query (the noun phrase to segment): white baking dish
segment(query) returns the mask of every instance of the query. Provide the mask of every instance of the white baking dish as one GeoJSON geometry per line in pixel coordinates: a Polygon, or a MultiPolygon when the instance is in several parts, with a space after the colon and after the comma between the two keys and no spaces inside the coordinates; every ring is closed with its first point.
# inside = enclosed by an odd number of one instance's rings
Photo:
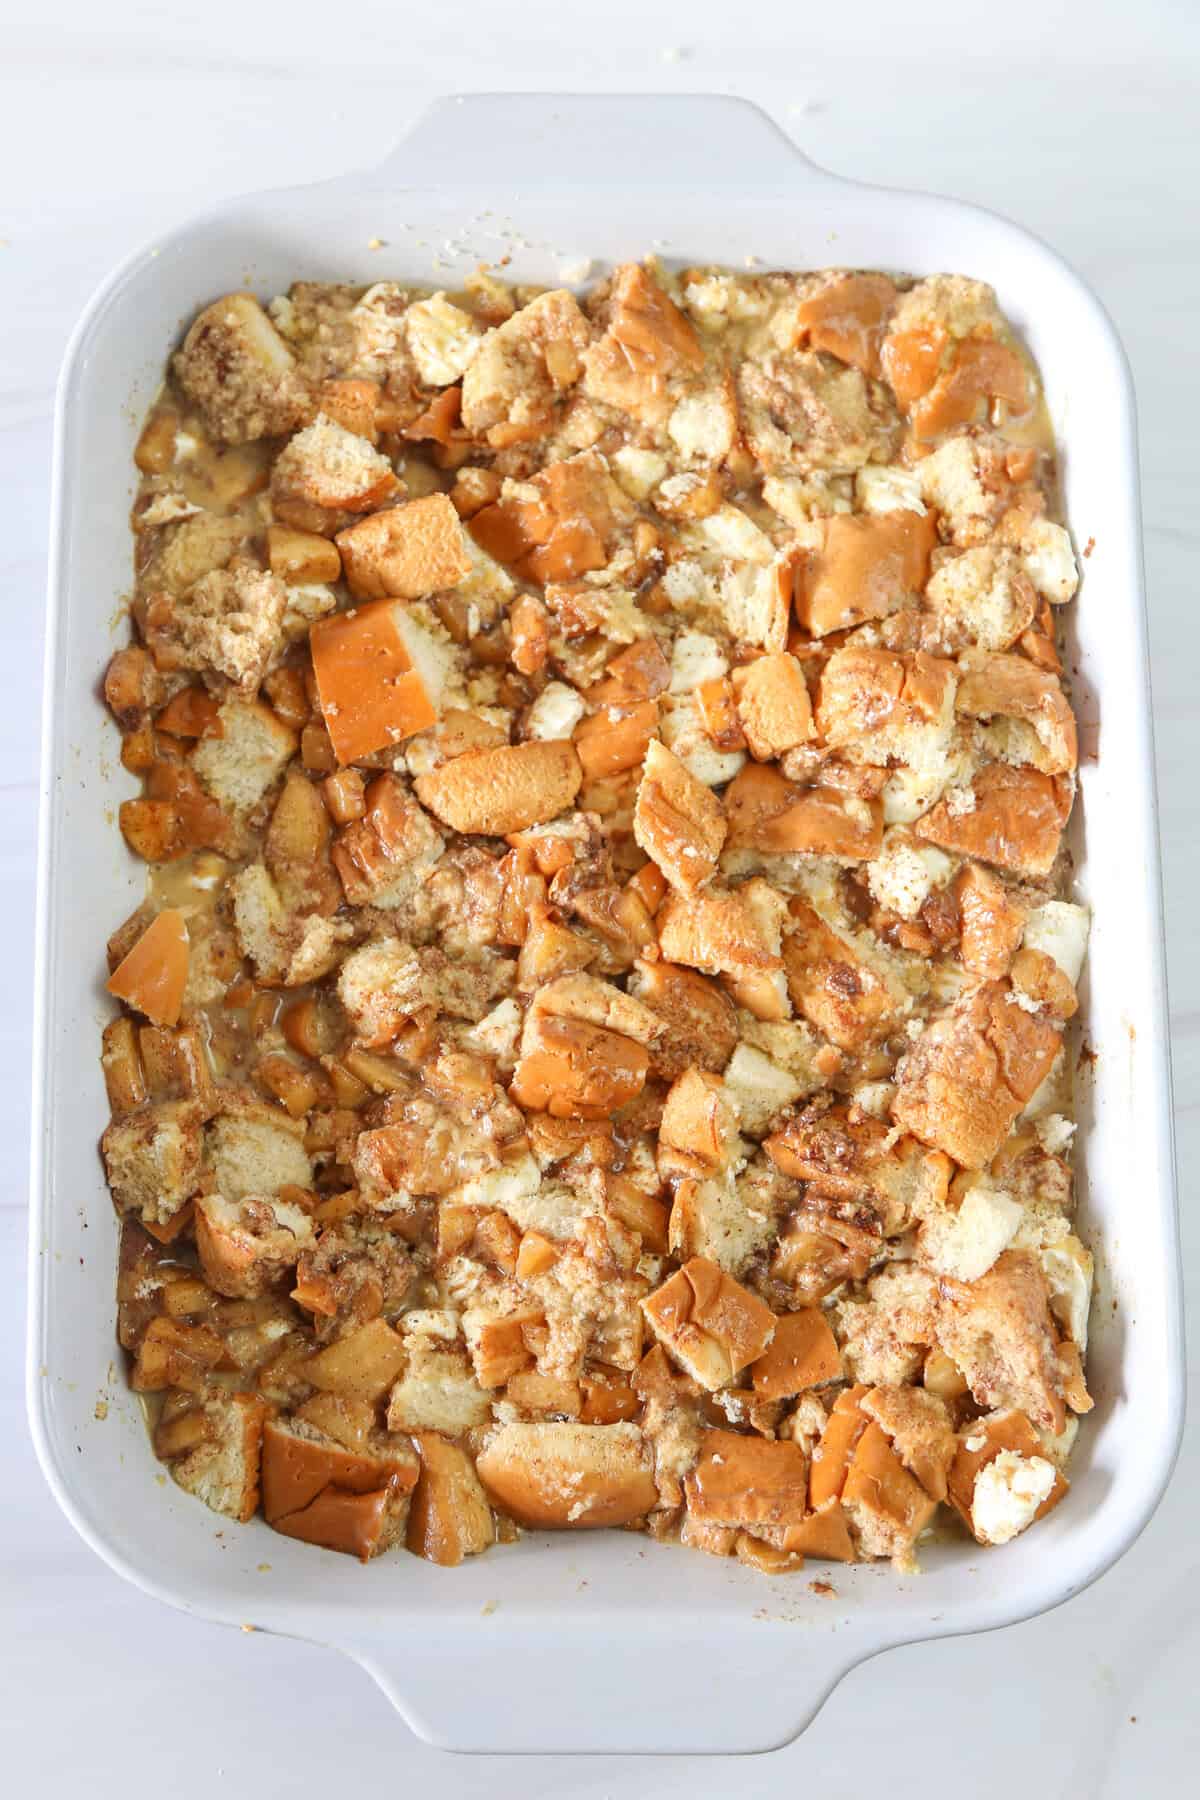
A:
{"type": "Polygon", "coordinates": [[[342,1649],[368,1667],[417,1733],[436,1745],[479,1750],[745,1751],[772,1747],[798,1733],[839,1678],[867,1655],[917,1639],[993,1628],[1050,1608],[1091,1581],[1134,1541],[1166,1485],[1181,1429],[1183,1376],[1161,917],[1133,402],[1124,356],[1102,309],[1053,252],[1004,220],[954,202],[847,183],[816,169],[752,106],[723,98],[476,97],[439,102],[380,170],[235,202],[138,254],[97,294],[71,341],[58,396],[47,655],[33,1136],[29,1398],[34,1437],[52,1490],[79,1531],[116,1570],[163,1599],[212,1619],[281,1631],[342,1649]],[[1084,767],[1077,843],[1081,892],[1096,908],[1085,1008],[1096,1068],[1081,1096],[1082,1211],[1100,1267],[1089,1374],[1098,1405],[1082,1431],[1067,1503],[1002,1553],[935,1545],[920,1579],[899,1579],[886,1567],[823,1567],[773,1582],[736,1565],[615,1533],[528,1540],[448,1572],[398,1553],[366,1569],[252,1526],[230,1527],[164,1482],[118,1368],[113,1326],[116,1231],[95,1148],[107,1114],[96,1054],[104,1015],[99,945],[140,894],[145,871],[123,852],[112,811],[131,786],[96,694],[99,674],[126,626],[114,616],[129,579],[128,496],[136,422],[157,383],[166,349],[201,302],[248,283],[267,296],[299,276],[369,281],[388,275],[451,286],[475,263],[511,254],[508,276],[555,282],[578,261],[636,257],[654,248],[669,258],[796,267],[838,264],[967,273],[988,279],[1040,362],[1063,452],[1068,513],[1079,542],[1096,539],[1070,630],[1083,721],[1100,722],[1099,759],[1084,767]],[[813,1594],[807,1574],[830,1576],[837,1595],[813,1594]]]}

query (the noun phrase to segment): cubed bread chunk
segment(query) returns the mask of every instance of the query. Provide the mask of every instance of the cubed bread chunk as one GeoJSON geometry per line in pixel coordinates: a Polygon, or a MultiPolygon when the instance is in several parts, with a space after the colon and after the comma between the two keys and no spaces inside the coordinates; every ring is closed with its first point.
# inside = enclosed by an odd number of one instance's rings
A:
{"type": "Polygon", "coordinates": [[[956,884],[961,925],[960,952],[964,968],[977,978],[998,979],[1007,973],[1025,928],[1026,908],[1018,896],[1009,891],[1000,877],[981,864],[969,863],[963,869],[956,884]]]}
{"type": "MultiPolygon", "coordinates": [[[[771,1208],[763,1206],[750,1177],[737,1177],[729,1167],[710,1175],[679,1180],[669,1216],[668,1247],[672,1255],[682,1258],[701,1258],[717,1265],[728,1274],[737,1278],[768,1248],[777,1226],[771,1208]]],[[[673,1173],[683,1160],[681,1153],[661,1144],[659,1162],[661,1172],[673,1173]]],[[[734,1155],[747,1147],[735,1139],[734,1155]]]]}
{"type": "Polygon", "coordinates": [[[323,514],[369,513],[395,493],[399,485],[389,459],[373,447],[366,437],[349,430],[321,412],[312,423],[291,438],[274,463],[271,479],[271,496],[277,518],[302,529],[320,530],[323,514]]]}
{"type": "Polygon", "coordinates": [[[262,1498],[264,1515],[269,1526],[285,1535],[369,1560],[403,1539],[410,1499],[419,1476],[419,1462],[404,1439],[359,1454],[345,1449],[314,1428],[295,1421],[278,1419],[267,1422],[263,1435],[262,1498]]]}
{"type": "Polygon", "coordinates": [[[581,585],[576,578],[607,565],[622,526],[633,510],[599,454],[589,451],[549,465],[528,483],[503,488],[500,500],[481,509],[470,519],[470,533],[483,550],[523,579],[564,586],[547,588],[546,598],[568,629],[579,629],[589,616],[598,624],[608,614],[611,641],[628,642],[650,629],[626,595],[622,606],[614,594],[581,585]]]}
{"type": "Polygon", "coordinates": [[[260,1398],[249,1394],[215,1395],[203,1399],[185,1414],[190,1429],[179,1437],[195,1436],[195,1443],[181,1454],[168,1457],[170,1472],[177,1485],[200,1500],[212,1510],[243,1524],[253,1517],[259,1502],[263,1431],[268,1408],[260,1398]]]}
{"type": "Polygon", "coordinates": [[[655,1508],[658,1502],[651,1452],[637,1425],[626,1421],[607,1425],[513,1422],[500,1427],[478,1455],[475,1469],[494,1502],[519,1523],[536,1529],[579,1529],[627,1524],[655,1508]]]}
{"type": "Polygon", "coordinates": [[[690,894],[713,876],[728,827],[722,805],[705,785],[697,780],[668,748],[655,739],[648,743],[635,806],[633,825],[635,841],[650,856],[673,886],[690,894]]]}
{"type": "Polygon", "coordinates": [[[237,942],[242,954],[250,961],[260,979],[288,987],[319,979],[335,965],[350,927],[315,912],[306,913],[289,909],[273,877],[262,863],[252,863],[232,877],[229,884],[237,942]]]}
{"type": "Polygon", "coordinates": [[[431,821],[396,775],[382,774],[365,789],[363,817],[348,824],[338,835],[331,853],[348,902],[354,906],[370,905],[391,911],[408,901],[442,854],[445,843],[431,821]]]}
{"type": "Polygon", "coordinates": [[[279,779],[298,745],[296,733],[260,701],[224,700],[219,710],[221,735],[202,738],[192,758],[192,768],[215,799],[230,813],[236,816],[248,815],[279,779]]]}
{"type": "Polygon", "coordinates": [[[719,1076],[697,1069],[688,1069],[673,1084],[664,1102],[659,1131],[659,1170],[664,1173],[705,1177],[727,1167],[742,1147],[738,1135],[736,1113],[719,1076]]]}
{"type": "Polygon", "coordinates": [[[432,1431],[419,1431],[415,1438],[420,1457],[420,1472],[409,1508],[406,1539],[408,1550],[443,1567],[459,1566],[466,1556],[480,1553],[495,1540],[495,1525],[487,1497],[466,1451],[432,1431]]]}
{"type": "Polygon", "coordinates": [[[794,600],[797,618],[805,630],[817,637],[889,615],[925,589],[936,532],[933,519],[907,510],[879,515],[835,515],[823,521],[820,547],[802,555],[794,574],[794,600]]]}
{"type": "Polygon", "coordinates": [[[906,1385],[875,1386],[860,1399],[861,1410],[882,1429],[905,1468],[918,1479],[925,1490],[935,1501],[947,1498],[947,1475],[957,1451],[958,1444],[949,1412],[943,1400],[922,1388],[906,1385]]]}
{"type": "Polygon", "coordinates": [[[322,713],[338,762],[346,765],[399,742],[436,723],[449,670],[449,655],[400,604],[384,600],[319,620],[310,631],[310,647],[322,713]]]}
{"type": "Polygon", "coordinates": [[[984,1168],[1000,1148],[1012,1124],[1050,1070],[1061,1046],[1061,1035],[1049,1022],[1017,1005],[1006,982],[981,985],[929,1025],[899,1067],[899,1085],[891,1108],[894,1121],[925,1142],[943,1150],[966,1168],[984,1168]]]}
{"type": "Polygon", "coordinates": [[[303,1251],[313,1244],[315,1233],[310,1215],[300,1205],[261,1193],[233,1201],[218,1193],[199,1197],[195,1210],[196,1244],[205,1278],[218,1293],[237,1298],[253,1298],[280,1284],[294,1267],[303,1251]]]}
{"type": "Polygon", "coordinates": [[[841,1503],[856,1534],[861,1552],[869,1556],[889,1556],[901,1567],[912,1567],[914,1542],[936,1512],[937,1502],[905,1468],[879,1426],[870,1422],[860,1436],[851,1457],[841,1492],[841,1503]]]}
{"type": "Polygon", "coordinates": [[[727,848],[753,851],[757,854],[823,856],[846,862],[871,861],[880,854],[883,832],[883,811],[880,801],[829,786],[803,787],[786,779],[777,767],[748,763],[730,783],[723,800],[729,821],[727,848]]]}
{"type": "Polygon", "coordinates": [[[948,1499],[979,1543],[1004,1543],[1051,1510],[1069,1491],[1065,1478],[1047,1464],[1054,1479],[1048,1482],[1044,1471],[1030,1465],[1044,1460],[1042,1440],[1023,1411],[1009,1408],[972,1421],[959,1433],[955,1458],[950,1469],[948,1499]],[[979,1477],[1002,1456],[1006,1459],[997,1474],[979,1494],[979,1477]],[[976,1495],[982,1503],[976,1513],[976,1495]]]}
{"type": "Polygon", "coordinates": [[[736,889],[711,888],[691,896],[672,893],[664,900],[656,917],[661,953],[667,960],[714,973],[724,973],[737,977],[775,971],[782,967],[781,937],[784,903],[769,883],[757,878],[736,889]]]}
{"type": "Polygon", "coordinates": [[[820,1308],[810,1307],[778,1316],[771,1344],[751,1367],[751,1380],[755,1394],[763,1400],[795,1396],[809,1388],[840,1379],[842,1375],[841,1359],[836,1340],[826,1317],[820,1308]]]}
{"type": "Polygon", "coordinates": [[[262,1195],[275,1196],[284,1187],[311,1188],[314,1171],[304,1144],[306,1132],[304,1119],[294,1119],[282,1109],[235,1090],[227,1090],[221,1094],[221,1111],[206,1130],[206,1153],[217,1191],[230,1203],[262,1195]]]}
{"type": "Polygon", "coordinates": [[[761,361],[746,359],[737,366],[737,385],[741,422],[747,442],[765,475],[803,475],[818,470],[833,474],[850,473],[872,460],[887,460],[897,440],[899,422],[886,389],[865,377],[861,371],[815,351],[793,351],[788,354],[769,354],[761,361]]]}
{"type": "Polygon", "coordinates": [[[416,779],[417,798],[443,823],[460,832],[501,836],[552,820],[571,806],[583,781],[579,759],[572,744],[560,740],[538,741],[467,753],[416,779]]]}
{"type": "Polygon", "coordinates": [[[796,322],[809,345],[876,377],[880,372],[880,349],[888,321],[899,297],[894,283],[884,274],[832,271],[808,280],[805,293],[795,311],[796,322]]]}
{"type": "Polygon", "coordinates": [[[194,402],[212,434],[230,445],[288,433],[304,423],[311,410],[311,398],[288,348],[256,300],[247,293],[234,293],[214,302],[195,319],[173,364],[183,392],[194,402]]]}
{"type": "Polygon", "coordinates": [[[967,549],[941,562],[928,581],[925,597],[946,628],[968,638],[985,651],[1007,650],[1033,624],[1038,596],[1015,551],[992,543],[967,549]]]}
{"type": "Polygon", "coordinates": [[[560,289],[541,294],[485,335],[464,374],[462,388],[462,420],[467,430],[499,447],[535,439],[549,430],[562,400],[583,373],[582,355],[592,337],[589,325],[569,291],[560,289]]]}
{"type": "Polygon", "coordinates": [[[974,719],[993,721],[989,735],[995,753],[1010,761],[1033,765],[1048,774],[1064,774],[1074,769],[1078,760],[1075,719],[1057,676],[1040,669],[1026,657],[1011,653],[968,653],[954,703],[958,712],[974,719]]]}
{"type": "Polygon", "coordinates": [[[1050,1307],[1048,1285],[1037,1257],[1029,1251],[1008,1250],[978,1282],[946,1284],[937,1324],[938,1344],[964,1373],[976,1401],[985,1408],[1020,1408],[1036,1425],[1054,1433],[1062,1431],[1066,1418],[1056,1332],[1050,1307]]]}
{"type": "Polygon", "coordinates": [[[812,711],[807,686],[798,660],[785,652],[760,656],[734,673],[733,684],[741,726],[752,755],[759,761],[771,760],[809,741],[813,734],[812,711]]]}
{"type": "Polygon", "coordinates": [[[664,1028],[650,1046],[652,1072],[661,1079],[672,1080],[692,1067],[721,1072],[737,1044],[737,1019],[733,1005],[715,984],[696,971],[665,960],[636,963],[627,988],[651,1010],[664,1028]]]}
{"type": "Polygon", "coordinates": [[[114,969],[106,985],[110,993],[143,1014],[154,1024],[172,1026],[178,1022],[188,980],[189,940],[185,916],[178,909],[164,908],[155,917],[114,969]]]}
{"type": "Polygon", "coordinates": [[[776,1318],[765,1304],[713,1262],[694,1256],[641,1305],[651,1332],[671,1357],[706,1390],[714,1391],[728,1385],[738,1373],[758,1358],[773,1338],[776,1318]]]}
{"type": "MultiPolygon", "coordinates": [[[[808,1466],[803,1450],[793,1441],[771,1441],[723,1430],[705,1430],[701,1435],[699,1460],[683,1482],[689,1515],[706,1524],[742,1529],[774,1540],[802,1519],[806,1509],[808,1466]]],[[[781,1547],[791,1548],[787,1537],[781,1537],[781,1547]]]]}
{"type": "Polygon", "coordinates": [[[849,942],[834,932],[806,902],[797,898],[790,901],[783,943],[783,960],[789,992],[798,1012],[841,1049],[856,1051],[885,1034],[894,1015],[895,1003],[885,982],[849,942]]]}
{"type": "Polygon", "coordinates": [[[206,573],[180,594],[164,590],[149,594],[143,613],[146,638],[158,668],[164,671],[195,670],[207,675],[218,689],[228,684],[244,699],[252,701],[281,645],[289,592],[278,576],[245,557],[236,557],[225,567],[206,573]]]}
{"type": "Polygon", "coordinates": [[[197,1193],[202,1173],[204,1107],[196,1099],[148,1102],[109,1123],[100,1142],[110,1189],[119,1212],[136,1212],[146,1225],[165,1227],[197,1193]]]}
{"type": "Polygon", "coordinates": [[[703,369],[705,356],[693,326],[651,274],[640,264],[624,264],[614,273],[605,332],[586,351],[583,390],[590,398],[633,414],[647,425],[664,425],[674,406],[667,386],[674,378],[703,369]]]}
{"type": "Polygon", "coordinates": [[[902,654],[853,642],[831,654],[820,674],[816,717],[817,729],[825,744],[834,749],[848,749],[856,761],[882,763],[895,759],[916,764],[933,743],[935,735],[949,739],[957,671],[951,662],[920,651],[902,654]]]}
{"type": "Polygon", "coordinates": [[[369,600],[387,598],[415,600],[455,586],[469,575],[472,564],[457,514],[447,495],[436,493],[373,514],[337,534],[336,543],[341,556],[344,576],[354,597],[369,600]]]}
{"type": "Polygon", "coordinates": [[[557,1117],[601,1119],[642,1091],[649,1066],[648,1044],[660,1034],[658,1017],[637,999],[586,973],[558,977],[538,993],[526,1016],[518,1060],[511,1087],[512,1097],[526,1110],[545,1110],[557,1117]]]}
{"type": "Polygon", "coordinates": [[[435,1432],[452,1438],[492,1420],[491,1397],[479,1384],[464,1345],[456,1341],[450,1343],[414,1329],[404,1331],[406,1360],[402,1374],[390,1392],[387,1419],[389,1431],[435,1432]]]}

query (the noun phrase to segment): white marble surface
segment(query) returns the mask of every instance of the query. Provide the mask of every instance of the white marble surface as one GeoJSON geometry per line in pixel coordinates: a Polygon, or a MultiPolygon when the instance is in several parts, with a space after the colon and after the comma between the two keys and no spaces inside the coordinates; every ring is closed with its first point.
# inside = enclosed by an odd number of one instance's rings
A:
{"type": "Polygon", "coordinates": [[[429,96],[469,88],[738,91],[767,105],[819,162],[861,178],[952,192],[1011,214],[1057,245],[1094,285],[1114,315],[1133,362],[1140,405],[1188,1298],[1200,1299],[1200,1233],[1193,1212],[1192,1156],[1200,1149],[1200,965],[1192,923],[1200,861],[1197,694],[1200,533],[1196,520],[1200,243],[1194,194],[1200,174],[1200,9],[1189,0],[1022,0],[817,8],[767,0],[746,8],[522,0],[513,6],[361,0],[345,12],[307,0],[269,7],[230,0],[111,0],[102,8],[50,0],[6,12],[0,82],[0,916],[11,951],[0,1018],[0,1131],[9,1170],[0,1198],[0,1432],[5,1472],[0,1564],[0,1761],[18,1794],[34,1782],[102,1797],[171,1790],[177,1800],[339,1786],[351,1767],[357,1784],[447,1795],[717,1796],[733,1785],[765,1797],[816,1783],[825,1800],[882,1788],[894,1800],[936,1791],[939,1770],[977,1800],[1033,1784],[1045,1796],[1122,1796],[1189,1789],[1200,1752],[1200,1555],[1194,1521],[1200,1433],[1193,1428],[1169,1496],[1139,1544],[1109,1576],[1055,1614],[984,1638],[895,1651],[854,1672],[795,1746],[735,1769],[722,1762],[447,1758],[414,1742],[360,1670],[327,1652],[185,1620],[123,1585],[73,1536],[43,1484],[26,1437],[20,1383],[33,851],[47,484],[53,380],[67,331],[94,284],[126,251],[173,221],[235,190],[304,180],[379,158],[429,96]]]}

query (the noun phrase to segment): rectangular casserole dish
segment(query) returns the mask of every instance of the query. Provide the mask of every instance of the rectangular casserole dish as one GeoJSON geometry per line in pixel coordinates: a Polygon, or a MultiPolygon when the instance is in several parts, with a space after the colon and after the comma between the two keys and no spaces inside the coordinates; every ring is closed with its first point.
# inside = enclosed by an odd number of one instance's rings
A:
{"type": "Polygon", "coordinates": [[[799,1732],[840,1677],[863,1658],[904,1642],[994,1628],[1051,1608],[1096,1578],[1139,1534],[1167,1483],[1182,1426],[1183,1367],[1160,889],[1132,392],[1123,353],[1102,308],[1053,253],[1005,220],[951,201],[848,183],[817,169],[753,106],[724,98],[476,96],[439,102],[379,170],[236,201],[137,255],[98,292],[72,338],[58,392],[44,718],[30,1256],[29,1409],[49,1485],[78,1531],[114,1568],[152,1594],[208,1618],[283,1632],[346,1651],[372,1673],[419,1736],[442,1747],[482,1751],[740,1752],[774,1747],[799,1732]],[[995,1561],[963,1542],[931,1545],[920,1578],[900,1579],[884,1565],[836,1569],[833,1596],[813,1594],[805,1574],[769,1581],[742,1567],[612,1532],[524,1542],[451,1572],[399,1554],[365,1570],[252,1525],[232,1530],[159,1478],[137,1404],[118,1369],[113,1320],[117,1229],[95,1145],[108,1116],[97,1052],[106,1003],[96,943],[140,898],[145,870],[125,852],[112,815],[134,783],[117,765],[115,733],[97,698],[98,677],[125,628],[117,603],[129,583],[131,448],[169,347],[201,303],[243,285],[270,296],[298,277],[371,281],[386,276],[454,287],[475,264],[511,255],[507,278],[557,283],[582,262],[636,258],[654,249],[671,260],[794,268],[839,265],[963,273],[988,280],[1040,365],[1062,458],[1067,515],[1080,547],[1095,539],[1068,623],[1068,659],[1086,753],[1074,826],[1079,893],[1096,911],[1083,999],[1089,1048],[1078,1098],[1080,1213],[1098,1262],[1089,1377],[1097,1405],[1082,1429],[1067,1502],[995,1561]]]}

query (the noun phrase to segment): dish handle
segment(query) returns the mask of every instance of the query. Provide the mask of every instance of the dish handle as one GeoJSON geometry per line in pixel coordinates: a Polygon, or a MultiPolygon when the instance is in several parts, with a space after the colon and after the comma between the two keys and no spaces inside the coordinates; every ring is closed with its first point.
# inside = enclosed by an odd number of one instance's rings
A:
{"type": "Polygon", "coordinates": [[[755,1618],[722,1621],[719,1629],[675,1616],[648,1626],[644,1615],[630,1626],[596,1617],[586,1624],[505,1622],[502,1607],[479,1617],[475,1643],[465,1643],[461,1620],[441,1634],[428,1620],[407,1636],[393,1629],[342,1646],[371,1674],[417,1737],[436,1748],[487,1754],[749,1754],[778,1748],[802,1733],[844,1675],[874,1653],[906,1639],[906,1633],[890,1638],[824,1609],[839,1607],[836,1596],[816,1597],[804,1587],[790,1600],[772,1592],[755,1618]]]}
{"type": "Polygon", "coordinates": [[[812,164],[767,113],[746,99],[724,95],[490,94],[444,96],[432,103],[402,140],[365,178],[375,186],[480,186],[500,172],[506,184],[534,183],[538,186],[641,185],[652,170],[655,186],[740,185],[785,179],[812,164]]]}

